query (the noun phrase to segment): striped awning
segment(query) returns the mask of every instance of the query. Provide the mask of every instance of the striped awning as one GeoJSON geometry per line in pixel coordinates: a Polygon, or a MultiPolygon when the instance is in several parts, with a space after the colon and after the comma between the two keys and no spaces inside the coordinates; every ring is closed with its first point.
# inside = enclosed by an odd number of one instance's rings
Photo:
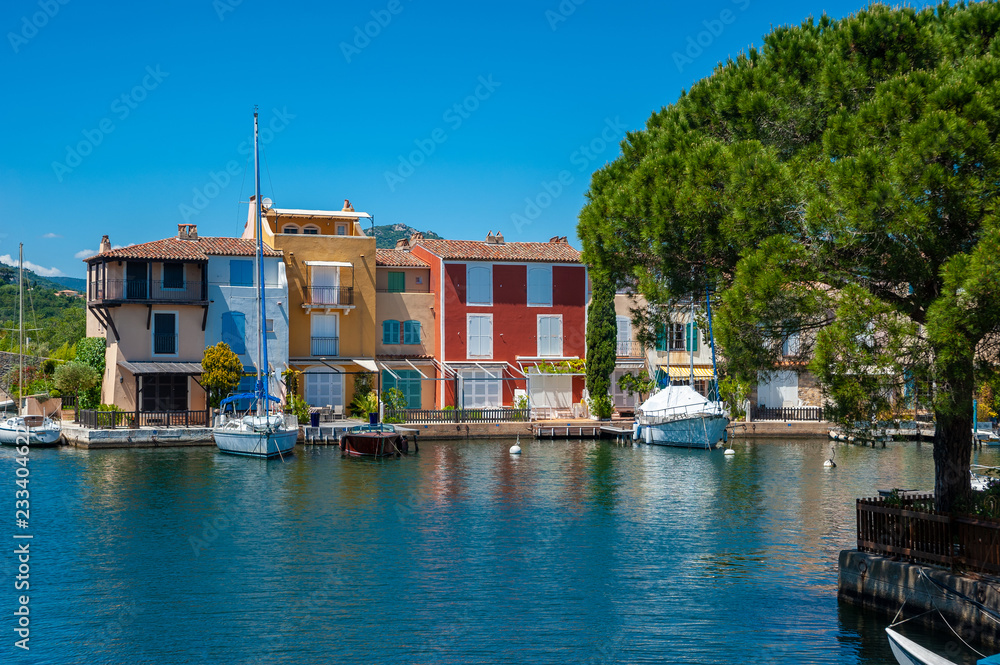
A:
{"type": "Polygon", "coordinates": [[[155,374],[180,374],[192,376],[200,375],[204,372],[201,363],[195,362],[140,362],[118,361],[118,366],[135,376],[155,374]]]}
{"type": "MultiPolygon", "coordinates": [[[[691,370],[690,366],[681,366],[671,365],[669,368],[669,375],[671,379],[682,379],[691,377],[691,370]]],[[[711,366],[695,366],[693,372],[694,379],[712,379],[714,375],[713,370],[711,366]]],[[[660,370],[666,373],[668,365],[660,365],[660,370]]]]}

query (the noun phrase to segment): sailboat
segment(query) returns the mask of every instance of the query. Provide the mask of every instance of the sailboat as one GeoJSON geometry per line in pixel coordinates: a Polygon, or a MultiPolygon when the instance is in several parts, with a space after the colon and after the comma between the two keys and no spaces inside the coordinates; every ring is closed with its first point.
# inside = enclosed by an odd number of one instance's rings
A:
{"type": "MultiPolygon", "coordinates": [[[[18,414],[0,421],[0,444],[9,445],[53,446],[59,443],[61,432],[61,425],[47,416],[23,414],[21,406],[22,400],[18,398],[18,414]]],[[[19,389],[23,394],[24,376],[23,348],[24,344],[23,283],[23,243],[19,247],[19,362],[19,389]]]]}
{"type": "Polygon", "coordinates": [[[299,432],[297,421],[293,424],[287,422],[283,413],[271,413],[271,405],[281,402],[269,393],[270,372],[268,363],[265,322],[263,251],[259,163],[258,114],[255,109],[254,123],[255,196],[252,203],[256,208],[255,214],[257,303],[258,311],[256,381],[254,392],[232,395],[221,401],[223,412],[213,430],[214,441],[222,452],[266,458],[276,456],[283,457],[294,449],[299,432]],[[244,414],[234,413],[227,415],[225,411],[226,406],[248,398],[251,402],[250,410],[244,414]]]}
{"type": "MultiPolygon", "coordinates": [[[[671,385],[668,372],[667,386],[647,399],[639,408],[638,421],[638,435],[649,444],[683,447],[711,449],[722,439],[730,420],[722,402],[717,399],[718,380],[716,367],[714,342],[711,329],[711,305],[707,288],[706,297],[709,327],[709,340],[711,345],[713,366],[713,383],[717,400],[710,400],[694,390],[693,386],[671,385]]],[[[691,348],[692,382],[693,374],[694,344],[691,348]]],[[[692,328],[693,333],[693,306],[692,302],[692,328]]]]}

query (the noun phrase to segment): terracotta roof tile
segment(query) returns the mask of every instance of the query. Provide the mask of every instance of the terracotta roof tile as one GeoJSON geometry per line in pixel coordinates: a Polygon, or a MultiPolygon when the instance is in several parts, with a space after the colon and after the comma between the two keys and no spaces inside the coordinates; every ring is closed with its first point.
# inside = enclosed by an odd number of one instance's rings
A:
{"type": "MultiPolygon", "coordinates": [[[[182,240],[176,237],[175,237],[119,248],[84,259],[87,263],[101,259],[141,259],[203,261],[212,255],[233,256],[256,256],[256,241],[248,239],[225,237],[200,237],[194,240],[182,240]]],[[[282,257],[282,252],[264,246],[262,254],[266,257],[282,257]]]]}
{"type": "Polygon", "coordinates": [[[404,250],[390,249],[377,249],[376,254],[376,265],[381,266],[404,267],[430,267],[427,263],[421,259],[413,255],[408,251],[404,250]]]}
{"type": "Polygon", "coordinates": [[[488,261],[581,263],[580,252],[566,243],[560,242],[508,242],[501,244],[488,244],[482,241],[431,239],[416,240],[416,244],[423,247],[446,260],[481,260],[488,261]]]}

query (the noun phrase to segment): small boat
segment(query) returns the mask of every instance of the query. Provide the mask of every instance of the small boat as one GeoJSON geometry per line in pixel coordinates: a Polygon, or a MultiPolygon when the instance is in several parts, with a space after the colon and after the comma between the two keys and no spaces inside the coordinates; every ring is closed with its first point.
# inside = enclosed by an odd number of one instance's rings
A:
{"type": "Polygon", "coordinates": [[[409,442],[407,438],[390,424],[381,423],[353,427],[340,436],[340,447],[342,454],[354,456],[362,456],[383,457],[398,456],[409,453],[409,442]]]}
{"type": "Polygon", "coordinates": [[[299,431],[297,421],[294,416],[287,417],[279,412],[272,412],[271,406],[281,402],[269,392],[269,384],[271,379],[268,362],[265,323],[263,251],[259,163],[258,158],[258,115],[255,109],[254,123],[255,197],[251,205],[256,206],[256,225],[255,232],[257,241],[256,264],[257,306],[259,310],[257,336],[257,368],[255,389],[253,393],[243,393],[230,396],[223,400],[221,406],[224,412],[226,406],[250,398],[250,411],[245,414],[221,414],[213,430],[213,437],[220,451],[233,454],[268,458],[275,456],[283,457],[294,449],[299,431]]]}
{"type": "Polygon", "coordinates": [[[994,432],[992,422],[977,422],[973,434],[976,441],[983,445],[994,446],[1000,445],[1000,437],[994,432]]]}
{"type": "Polygon", "coordinates": [[[956,665],[954,662],[938,655],[897,632],[890,627],[886,627],[886,632],[888,636],[889,644],[893,654],[900,665],[956,665]]]}
{"type": "MultiPolygon", "coordinates": [[[[61,424],[46,416],[22,414],[20,410],[21,399],[18,399],[18,414],[0,421],[0,444],[7,445],[28,445],[37,447],[58,445],[61,435],[61,424]]],[[[19,247],[19,378],[19,391],[24,384],[23,350],[24,344],[23,284],[23,243],[19,247]]]]}

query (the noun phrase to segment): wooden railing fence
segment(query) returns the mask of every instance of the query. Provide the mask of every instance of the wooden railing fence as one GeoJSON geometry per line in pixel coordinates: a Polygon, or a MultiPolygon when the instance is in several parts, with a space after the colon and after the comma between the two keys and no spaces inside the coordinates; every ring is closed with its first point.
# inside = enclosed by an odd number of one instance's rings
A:
{"type": "Polygon", "coordinates": [[[386,409],[384,419],[416,424],[451,423],[490,423],[527,422],[530,418],[530,409],[494,408],[476,408],[474,409],[453,409],[443,410],[409,409],[396,410],[386,409]]]}
{"type": "Polygon", "coordinates": [[[209,410],[168,411],[112,411],[78,410],[76,420],[82,426],[93,429],[107,429],[149,427],[209,427],[209,410]]]}

